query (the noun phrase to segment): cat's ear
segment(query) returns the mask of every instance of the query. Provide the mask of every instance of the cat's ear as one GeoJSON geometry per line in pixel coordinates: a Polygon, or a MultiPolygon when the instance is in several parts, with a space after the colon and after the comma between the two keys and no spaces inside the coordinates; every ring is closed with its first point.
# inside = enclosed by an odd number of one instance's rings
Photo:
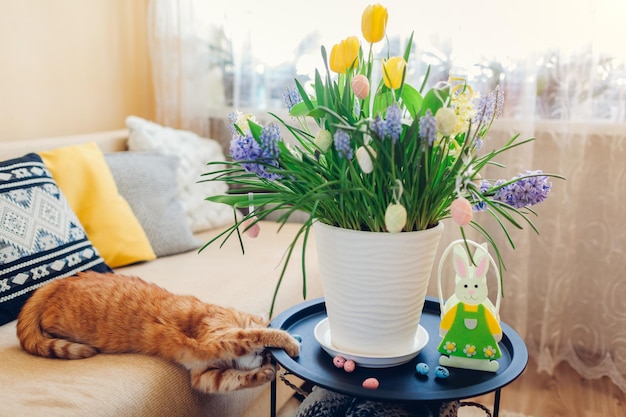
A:
{"type": "Polygon", "coordinates": [[[476,249],[474,257],[474,260],[476,264],[475,275],[476,278],[481,278],[486,279],[486,275],[489,267],[489,261],[487,244],[484,243],[477,248],[476,249]]]}
{"type": "Polygon", "coordinates": [[[453,263],[454,269],[456,273],[456,280],[468,278],[468,272],[469,268],[468,257],[464,247],[460,244],[454,245],[453,254],[453,263]]]}

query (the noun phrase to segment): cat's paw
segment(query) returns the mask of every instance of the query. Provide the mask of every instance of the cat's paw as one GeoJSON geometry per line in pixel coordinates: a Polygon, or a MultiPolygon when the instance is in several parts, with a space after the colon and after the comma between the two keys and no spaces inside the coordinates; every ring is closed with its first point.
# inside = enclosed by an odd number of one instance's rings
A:
{"type": "Polygon", "coordinates": [[[289,335],[286,342],[284,346],[282,346],[286,353],[291,357],[295,357],[299,356],[300,350],[300,343],[294,338],[290,335],[289,335]]]}
{"type": "Polygon", "coordinates": [[[250,382],[253,386],[261,385],[271,381],[275,379],[276,374],[276,370],[273,365],[267,364],[269,365],[265,365],[256,372],[254,374],[250,382]]]}

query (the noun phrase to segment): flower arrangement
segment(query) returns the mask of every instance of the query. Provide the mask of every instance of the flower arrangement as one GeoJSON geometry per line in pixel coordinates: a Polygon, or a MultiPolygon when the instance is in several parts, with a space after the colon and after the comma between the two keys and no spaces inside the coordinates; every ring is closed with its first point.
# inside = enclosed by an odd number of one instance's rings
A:
{"type": "Polygon", "coordinates": [[[240,226],[245,232],[258,234],[258,221],[279,210],[281,214],[277,221],[284,223],[294,211],[303,211],[309,216],[290,245],[276,291],[280,285],[287,264],[297,241],[303,237],[305,247],[311,225],[315,221],[349,229],[386,233],[423,230],[436,226],[443,219],[450,217],[462,228],[468,225],[481,233],[494,248],[501,265],[501,257],[494,240],[486,229],[472,219],[474,211],[487,211],[496,218],[507,236],[505,221],[521,229],[517,215],[536,230],[528,216],[533,211],[528,207],[544,200],[551,189],[550,176],[538,171],[528,171],[512,179],[492,182],[480,178],[480,172],[500,154],[532,140],[519,140],[519,135],[512,138],[502,147],[480,155],[480,149],[493,122],[502,113],[503,93],[498,89],[480,97],[463,78],[450,77],[449,82],[424,91],[425,81],[418,90],[405,81],[412,40],[411,35],[403,55],[374,59],[372,45],[384,39],[388,16],[387,8],[377,4],[368,6],[362,14],[362,34],[369,47],[366,55],[359,39],[353,35],[333,46],[329,57],[325,48],[321,49],[324,67],[323,73],[317,71],[310,91],[298,82],[284,95],[292,123],[271,114],[294,137],[290,144],[283,140],[278,123],[262,125],[250,114],[233,113],[229,115],[232,138],[230,149],[232,161],[228,167],[206,175],[206,181],[224,181],[232,186],[228,194],[208,197],[210,201],[229,204],[235,208],[256,207],[207,244],[236,233],[241,241],[240,226]],[[381,78],[375,85],[372,74],[375,65],[380,65],[381,78]]]}

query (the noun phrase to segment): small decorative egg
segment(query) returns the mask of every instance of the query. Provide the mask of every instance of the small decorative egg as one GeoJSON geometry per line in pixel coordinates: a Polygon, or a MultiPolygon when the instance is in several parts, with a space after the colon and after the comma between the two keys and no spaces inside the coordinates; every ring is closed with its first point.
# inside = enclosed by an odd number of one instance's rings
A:
{"type": "Polygon", "coordinates": [[[400,204],[395,204],[391,203],[387,208],[385,214],[385,225],[389,233],[398,233],[403,229],[406,224],[407,216],[407,212],[404,206],[400,204]]]}
{"type": "Polygon", "coordinates": [[[291,336],[300,343],[302,342],[302,337],[298,334],[292,334],[291,336]]]}
{"type": "Polygon", "coordinates": [[[416,372],[421,375],[427,375],[429,372],[429,366],[425,363],[418,363],[416,366],[416,372]]]}
{"type": "Polygon", "coordinates": [[[435,369],[435,374],[437,378],[439,378],[444,379],[449,377],[449,373],[450,374],[448,369],[442,366],[437,366],[435,369]]]}
{"type": "Polygon", "coordinates": [[[353,372],[356,368],[356,363],[352,360],[346,360],[343,366],[344,371],[348,372],[349,373],[353,372]]]}
{"type": "Polygon", "coordinates": [[[257,238],[260,232],[260,226],[258,222],[253,224],[253,222],[257,220],[255,219],[251,218],[246,220],[243,223],[243,228],[245,231],[246,235],[250,237],[251,238],[257,238]]]}
{"type": "Polygon", "coordinates": [[[466,199],[462,197],[459,197],[452,202],[450,206],[450,211],[452,219],[461,227],[468,225],[470,223],[472,216],[472,206],[470,202],[466,199]]]}
{"type": "Polygon", "coordinates": [[[363,173],[368,174],[372,172],[374,168],[374,164],[372,158],[376,158],[377,154],[371,146],[367,145],[358,148],[356,152],[356,158],[359,165],[363,172],[363,173]]]}
{"type": "Polygon", "coordinates": [[[344,368],[344,364],[346,363],[346,359],[344,357],[340,356],[335,356],[333,359],[333,363],[335,367],[340,368],[344,368]]]}
{"type": "Polygon", "coordinates": [[[379,381],[375,378],[368,378],[364,380],[362,384],[362,387],[366,389],[370,389],[374,390],[378,388],[379,386],[379,381]]]}
{"type": "Polygon", "coordinates": [[[359,74],[354,77],[351,82],[351,86],[354,93],[356,97],[360,99],[364,99],[369,93],[370,86],[369,81],[365,75],[359,74]]]}
{"type": "Polygon", "coordinates": [[[333,141],[332,134],[328,130],[322,129],[316,135],[314,140],[314,144],[319,148],[321,152],[325,152],[329,150],[332,145],[333,141]]]}

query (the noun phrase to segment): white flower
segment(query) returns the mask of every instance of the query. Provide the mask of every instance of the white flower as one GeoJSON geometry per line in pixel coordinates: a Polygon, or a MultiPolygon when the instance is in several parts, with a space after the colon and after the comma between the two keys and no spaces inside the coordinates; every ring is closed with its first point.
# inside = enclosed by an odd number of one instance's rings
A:
{"type": "Polygon", "coordinates": [[[249,127],[248,120],[252,121],[252,122],[256,123],[256,119],[254,115],[250,113],[242,113],[238,111],[237,112],[237,119],[235,123],[243,132],[247,132],[249,131],[249,127]]]}

